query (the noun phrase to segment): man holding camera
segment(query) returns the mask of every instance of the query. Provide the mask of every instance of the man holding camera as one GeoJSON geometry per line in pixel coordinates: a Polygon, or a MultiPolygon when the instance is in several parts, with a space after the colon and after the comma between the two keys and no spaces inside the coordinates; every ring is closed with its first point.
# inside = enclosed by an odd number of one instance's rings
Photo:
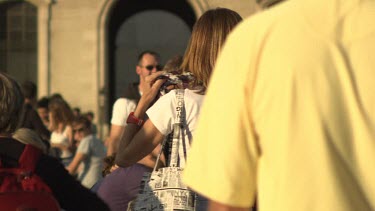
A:
{"type": "MultiPolygon", "coordinates": [[[[128,86],[123,96],[116,101],[113,107],[110,136],[108,139],[108,147],[107,156],[113,156],[118,150],[118,144],[126,125],[126,121],[130,113],[134,111],[141,96],[147,85],[145,79],[149,75],[163,69],[159,64],[159,56],[157,53],[150,51],[143,51],[138,58],[138,63],[136,67],[136,72],[140,78],[139,83],[133,83],[128,86]]],[[[109,206],[113,210],[127,210],[128,203],[135,198],[139,191],[141,180],[145,172],[151,172],[155,164],[156,159],[155,155],[150,154],[139,161],[135,164],[126,168],[118,168],[106,176],[102,181],[98,188],[98,194],[109,206]]]]}
{"type": "Polygon", "coordinates": [[[108,146],[107,155],[111,155],[116,153],[119,140],[123,130],[126,125],[126,120],[130,112],[134,111],[143,91],[145,84],[145,80],[146,76],[161,70],[163,66],[159,65],[160,56],[156,52],[150,51],[143,51],[138,57],[138,63],[136,67],[136,72],[139,76],[139,83],[135,83],[129,84],[121,98],[117,99],[113,106],[112,114],[110,135],[107,141],[108,146]]]}

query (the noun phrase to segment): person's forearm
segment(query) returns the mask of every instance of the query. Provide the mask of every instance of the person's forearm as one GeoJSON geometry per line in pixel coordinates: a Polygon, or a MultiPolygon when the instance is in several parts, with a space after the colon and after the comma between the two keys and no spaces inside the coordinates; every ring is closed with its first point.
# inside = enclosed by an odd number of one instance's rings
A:
{"type": "MultiPolygon", "coordinates": [[[[128,146],[135,135],[139,130],[140,128],[142,128],[137,125],[133,124],[130,124],[125,127],[125,131],[124,132],[120,138],[119,142],[118,147],[121,147],[118,149],[123,149],[127,147],[128,146]]],[[[146,96],[142,96],[134,112],[134,116],[140,119],[144,120],[146,115],[146,112],[150,104],[151,100],[147,99],[147,97],[146,96]]]]}
{"type": "Polygon", "coordinates": [[[148,109],[151,103],[151,100],[146,99],[146,96],[145,96],[141,98],[134,112],[134,116],[135,116],[140,119],[145,119],[147,109],[148,109]]]}
{"type": "MultiPolygon", "coordinates": [[[[124,132],[120,138],[118,145],[118,152],[117,152],[115,161],[117,165],[125,167],[126,166],[133,164],[134,163],[128,163],[126,158],[124,157],[127,155],[126,148],[131,142],[131,141],[139,130],[140,128],[138,125],[134,124],[129,124],[125,127],[124,132]]],[[[134,116],[140,119],[144,119],[146,110],[147,109],[146,105],[142,99],[143,98],[141,98],[134,112],[134,116]]]]}
{"type": "Polygon", "coordinates": [[[129,156],[128,155],[126,148],[130,142],[130,141],[138,131],[139,130],[139,126],[134,124],[129,124],[125,127],[124,131],[125,130],[122,138],[120,139],[117,153],[116,154],[115,163],[120,166],[122,167],[126,167],[133,164],[134,163],[131,163],[125,158],[129,156]]]}
{"type": "MultiPolygon", "coordinates": [[[[140,149],[139,143],[132,143],[132,141],[136,135],[138,131],[143,127],[135,124],[128,124],[125,128],[124,132],[122,136],[119,141],[118,150],[115,161],[117,165],[124,167],[131,165],[135,163],[144,157],[151,152],[153,148],[149,150],[145,148],[149,148],[147,147],[140,149]],[[130,149],[129,148],[130,143],[132,145],[130,149]]],[[[134,112],[134,116],[140,119],[144,119],[146,115],[146,112],[150,104],[151,100],[146,97],[147,96],[142,96],[134,112]]]]}
{"type": "Polygon", "coordinates": [[[70,164],[70,165],[66,167],[66,170],[70,173],[68,174],[74,175],[76,172],[76,168],[77,170],[78,166],[75,162],[74,159],[70,164]]]}
{"type": "Polygon", "coordinates": [[[117,152],[117,147],[116,147],[118,144],[119,140],[120,139],[116,138],[109,137],[108,142],[107,156],[110,156],[117,152]]]}
{"type": "Polygon", "coordinates": [[[76,169],[70,166],[69,166],[67,167],[66,168],[66,169],[69,173],[70,175],[74,175],[76,170],[76,169]]]}
{"type": "Polygon", "coordinates": [[[63,144],[53,144],[52,142],[51,147],[59,148],[59,149],[64,151],[69,149],[69,147],[63,144]]]}
{"type": "Polygon", "coordinates": [[[85,159],[87,155],[79,152],[77,152],[73,159],[73,160],[69,165],[67,168],[68,172],[72,175],[74,175],[76,172],[80,163],[85,159]]]}
{"type": "MultiPolygon", "coordinates": [[[[122,167],[125,167],[133,164],[141,159],[151,152],[157,146],[149,140],[145,140],[145,137],[136,140],[136,142],[132,142],[137,133],[143,126],[139,126],[135,124],[128,124],[125,128],[124,132],[120,139],[118,149],[115,160],[116,164],[122,167]]],[[[164,82],[163,80],[157,80],[152,86],[149,90],[146,90],[139,101],[137,106],[134,112],[134,115],[136,118],[144,120],[146,115],[146,111],[154,100],[156,96],[159,91],[160,87],[164,82]]],[[[154,73],[149,81],[153,81],[153,80],[162,73],[154,73]]],[[[147,136],[146,127],[141,131],[144,133],[139,135],[147,136]]],[[[151,140],[153,138],[152,133],[150,136],[151,140]]]]}

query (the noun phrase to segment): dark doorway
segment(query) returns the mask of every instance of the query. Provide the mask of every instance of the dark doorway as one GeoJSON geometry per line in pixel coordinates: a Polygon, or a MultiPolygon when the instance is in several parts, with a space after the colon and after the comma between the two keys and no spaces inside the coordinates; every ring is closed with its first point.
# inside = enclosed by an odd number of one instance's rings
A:
{"type": "Polygon", "coordinates": [[[26,80],[29,80],[37,84],[37,8],[28,2],[19,1],[15,2],[10,2],[0,3],[0,71],[5,72],[14,77],[17,81],[22,82],[26,80]]]}
{"type": "Polygon", "coordinates": [[[161,56],[161,60],[162,64],[174,55],[183,55],[190,35],[192,27],[196,20],[196,16],[190,5],[184,0],[173,1],[167,0],[119,0],[113,7],[109,15],[108,28],[108,41],[109,87],[109,103],[110,115],[114,101],[121,96],[123,90],[127,84],[139,80],[135,72],[135,68],[138,54],[145,50],[152,50],[158,52],[161,56]]]}

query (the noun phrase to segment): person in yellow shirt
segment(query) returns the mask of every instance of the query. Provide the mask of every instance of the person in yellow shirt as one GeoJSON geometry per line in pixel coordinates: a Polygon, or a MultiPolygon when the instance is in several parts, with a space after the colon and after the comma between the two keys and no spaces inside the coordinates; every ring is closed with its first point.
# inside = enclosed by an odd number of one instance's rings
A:
{"type": "Polygon", "coordinates": [[[228,38],[215,66],[200,117],[184,175],[184,182],[194,190],[210,199],[210,210],[247,210],[254,202],[256,194],[259,211],[345,210],[375,210],[375,172],[372,165],[375,160],[375,35],[375,1],[371,0],[289,0],[247,19],[235,29],[228,38]]]}

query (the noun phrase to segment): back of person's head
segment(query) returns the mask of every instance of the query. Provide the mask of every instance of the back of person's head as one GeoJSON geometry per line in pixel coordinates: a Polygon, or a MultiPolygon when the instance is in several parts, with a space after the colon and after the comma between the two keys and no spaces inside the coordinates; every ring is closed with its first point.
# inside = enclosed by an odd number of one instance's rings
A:
{"type": "Polygon", "coordinates": [[[183,58],[181,55],[177,55],[168,60],[164,66],[163,71],[165,71],[169,73],[177,74],[181,74],[180,66],[181,66],[183,58]]]}
{"type": "Polygon", "coordinates": [[[91,121],[84,115],[77,117],[73,120],[73,126],[82,125],[83,125],[85,129],[91,129],[91,121]]]}
{"type": "Polygon", "coordinates": [[[184,57],[181,67],[182,71],[186,72],[190,72],[196,77],[195,85],[202,85],[203,87],[207,87],[210,76],[216,61],[217,57],[226,38],[229,33],[242,19],[240,15],[234,11],[224,8],[219,8],[207,11],[198,19],[193,28],[190,40],[187,48],[184,57]]]}
{"type": "Polygon", "coordinates": [[[17,82],[9,76],[3,73],[0,73],[0,133],[4,133],[9,134],[14,132],[19,124],[19,122],[22,111],[24,101],[24,97],[22,93],[21,89],[17,82]]]}
{"type": "Polygon", "coordinates": [[[32,145],[41,150],[42,150],[42,152],[46,154],[48,150],[48,146],[43,142],[41,138],[37,133],[30,129],[26,128],[20,128],[14,133],[12,137],[20,142],[24,144],[28,144],[32,145]]]}
{"type": "Polygon", "coordinates": [[[49,106],[48,108],[51,115],[50,121],[51,125],[51,129],[54,130],[58,128],[58,124],[62,124],[65,126],[72,123],[74,116],[72,111],[68,103],[64,100],[56,98],[57,99],[52,100],[49,102],[49,106]]]}
{"type": "Polygon", "coordinates": [[[48,109],[49,99],[46,97],[44,97],[40,99],[37,101],[37,108],[43,108],[48,109]]]}
{"type": "Polygon", "coordinates": [[[149,54],[155,57],[158,62],[160,59],[160,58],[159,54],[153,51],[147,50],[142,52],[138,55],[137,63],[138,61],[137,65],[140,65],[142,61],[144,55],[149,54]]]}
{"type": "Polygon", "coordinates": [[[81,109],[77,107],[75,107],[74,106],[73,111],[79,113],[81,112],[81,109]]]}
{"type": "Polygon", "coordinates": [[[21,86],[22,90],[22,92],[25,98],[28,99],[34,99],[36,98],[37,90],[37,86],[31,81],[24,81],[21,86]]]}
{"type": "Polygon", "coordinates": [[[51,101],[56,100],[54,99],[64,100],[63,96],[59,93],[55,93],[51,95],[49,99],[51,101]]]}
{"type": "Polygon", "coordinates": [[[83,116],[85,116],[88,120],[92,122],[95,116],[93,112],[91,111],[86,112],[83,116]]]}

